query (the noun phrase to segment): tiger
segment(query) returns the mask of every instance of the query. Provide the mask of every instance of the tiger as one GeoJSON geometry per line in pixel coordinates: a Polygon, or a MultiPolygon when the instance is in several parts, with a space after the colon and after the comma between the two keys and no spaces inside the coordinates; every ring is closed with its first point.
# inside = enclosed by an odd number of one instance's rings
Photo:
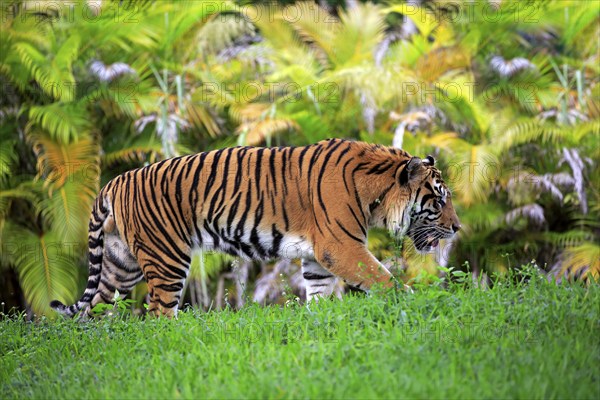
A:
{"type": "Polygon", "coordinates": [[[88,236],[89,276],[86,289],[79,301],[68,307],[56,299],[49,305],[57,312],[71,317],[83,310],[89,312],[96,304],[113,302],[115,290],[125,296],[142,278],[148,283],[149,315],[176,317],[194,250],[213,250],[250,260],[300,259],[308,302],[331,295],[339,278],[354,287],[367,292],[376,287],[391,289],[398,283],[389,271],[367,248],[367,231],[373,227],[385,227],[397,237],[409,236],[419,252],[433,251],[441,239],[452,237],[461,227],[452,203],[450,192],[431,156],[422,159],[397,148],[342,139],[331,139],[301,147],[233,147],[171,158],[123,173],[110,181],[101,189],[92,207],[88,236]]]}

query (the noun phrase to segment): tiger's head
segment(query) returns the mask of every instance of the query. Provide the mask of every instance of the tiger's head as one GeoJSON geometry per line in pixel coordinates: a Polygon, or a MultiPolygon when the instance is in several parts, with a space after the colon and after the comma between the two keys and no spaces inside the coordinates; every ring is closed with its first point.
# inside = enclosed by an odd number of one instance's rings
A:
{"type": "Polygon", "coordinates": [[[452,203],[451,194],[441,175],[440,171],[434,166],[435,162],[434,157],[428,156],[426,158],[412,157],[407,164],[402,178],[406,181],[401,183],[408,184],[414,194],[414,200],[409,210],[409,216],[410,220],[407,234],[412,240],[417,251],[424,253],[433,251],[438,245],[440,239],[446,239],[451,237],[462,228],[452,203]]]}

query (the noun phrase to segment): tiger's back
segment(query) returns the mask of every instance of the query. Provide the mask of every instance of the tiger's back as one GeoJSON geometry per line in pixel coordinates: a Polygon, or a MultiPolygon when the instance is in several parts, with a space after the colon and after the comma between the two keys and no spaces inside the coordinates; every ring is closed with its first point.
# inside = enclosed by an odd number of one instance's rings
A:
{"type": "Polygon", "coordinates": [[[412,158],[402,150],[336,139],[304,147],[259,148],[245,147],[229,148],[170,159],[125,173],[110,181],[100,192],[90,219],[90,278],[82,299],[71,308],[54,301],[53,308],[69,315],[100,302],[109,302],[115,290],[125,294],[142,278],[147,279],[151,301],[149,310],[157,314],[174,315],[177,309],[194,248],[213,249],[249,259],[262,260],[282,257],[303,259],[303,272],[308,284],[330,286],[337,276],[360,288],[368,289],[376,283],[391,287],[390,273],[366,250],[367,229],[372,226],[385,226],[394,230],[407,230],[410,219],[408,208],[415,194],[416,180],[409,177],[407,166],[412,158]]]}

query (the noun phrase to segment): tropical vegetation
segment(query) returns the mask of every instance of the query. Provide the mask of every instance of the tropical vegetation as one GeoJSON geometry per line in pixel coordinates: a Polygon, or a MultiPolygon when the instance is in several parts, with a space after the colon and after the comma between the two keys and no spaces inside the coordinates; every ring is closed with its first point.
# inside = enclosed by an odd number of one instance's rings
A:
{"type": "MultiPolygon", "coordinates": [[[[157,1],[2,2],[0,47],[0,295],[3,302],[38,315],[49,313],[49,300],[76,301],[87,277],[86,230],[91,204],[100,187],[121,172],[168,157],[239,144],[264,145],[302,145],[330,137],[343,137],[398,146],[416,155],[436,157],[452,190],[463,227],[458,239],[443,244],[435,255],[419,256],[407,240],[398,245],[386,232],[371,231],[370,247],[409,283],[449,266],[473,272],[474,279],[484,287],[494,282],[491,278],[530,263],[552,281],[581,280],[590,283],[600,278],[600,108],[599,11],[597,2],[553,0],[541,2],[450,2],[439,0],[396,2],[280,2],[264,6],[261,2],[157,1]]],[[[248,299],[261,303],[280,302],[286,284],[299,295],[302,281],[296,263],[252,264],[219,254],[200,254],[194,261],[185,301],[203,309],[243,305],[248,299]]],[[[132,296],[142,300],[145,288],[142,284],[132,296]]]]}

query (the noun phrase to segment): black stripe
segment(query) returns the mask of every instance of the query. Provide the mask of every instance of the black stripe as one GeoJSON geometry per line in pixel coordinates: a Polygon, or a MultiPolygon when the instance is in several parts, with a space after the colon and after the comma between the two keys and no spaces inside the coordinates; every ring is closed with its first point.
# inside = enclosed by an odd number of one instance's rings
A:
{"type": "Polygon", "coordinates": [[[176,300],[169,303],[166,303],[159,298],[155,299],[155,300],[159,302],[163,307],[171,309],[169,308],[172,308],[177,307],[179,304],[179,300],[176,300]]]}
{"type": "Polygon", "coordinates": [[[234,233],[236,240],[239,241],[245,230],[245,223],[252,204],[252,196],[250,188],[251,188],[252,183],[250,179],[248,182],[248,189],[246,195],[245,208],[243,213],[237,225],[234,233]]]}
{"type": "Polygon", "coordinates": [[[393,183],[385,189],[378,197],[376,201],[372,202],[369,206],[369,212],[372,213],[374,209],[378,207],[383,201],[383,200],[389,191],[396,184],[394,183],[393,183]]]}
{"type": "Polygon", "coordinates": [[[113,283],[108,281],[105,279],[101,279],[100,281],[109,291],[114,293],[117,289],[113,284],[113,283]]]}
{"type": "Polygon", "coordinates": [[[286,209],[285,199],[283,198],[281,201],[282,210],[284,221],[285,226],[285,230],[286,232],[289,231],[289,221],[286,209]]]}
{"type": "Polygon", "coordinates": [[[255,174],[254,176],[256,181],[255,182],[257,194],[257,198],[260,199],[261,197],[261,191],[260,182],[261,176],[260,176],[262,165],[262,157],[265,150],[264,148],[261,148],[257,150],[256,155],[257,160],[256,161],[255,170],[255,174]]]}
{"type": "Polygon", "coordinates": [[[210,168],[210,172],[207,181],[204,192],[204,199],[207,199],[210,191],[215,182],[218,172],[219,161],[223,152],[225,151],[225,149],[221,149],[212,153],[213,157],[212,164],[210,168]]]}
{"type": "Polygon", "coordinates": [[[308,195],[309,199],[311,198],[311,194],[313,185],[312,186],[311,180],[312,170],[318,157],[323,151],[323,147],[320,146],[312,155],[309,163],[308,172],[307,182],[308,186],[308,195]]]}
{"type": "Polygon", "coordinates": [[[181,282],[173,282],[175,283],[168,284],[164,284],[154,285],[155,290],[156,289],[161,289],[167,292],[177,292],[183,289],[183,283],[181,282]]]}
{"type": "Polygon", "coordinates": [[[227,219],[227,236],[231,235],[231,230],[233,222],[234,219],[237,214],[238,209],[241,198],[241,192],[238,192],[233,201],[229,209],[229,213],[227,219]]]}
{"type": "Polygon", "coordinates": [[[298,159],[299,167],[299,176],[302,177],[302,172],[303,160],[306,154],[306,153],[310,148],[310,146],[305,146],[301,152],[299,156],[299,161],[298,159]]]}
{"type": "Polygon", "coordinates": [[[340,222],[337,218],[336,220],[335,220],[338,226],[343,230],[345,234],[354,240],[362,244],[364,244],[364,241],[350,233],[340,222]]]}
{"type": "Polygon", "coordinates": [[[409,180],[409,175],[408,171],[407,164],[405,164],[403,169],[400,174],[399,180],[401,185],[407,185],[409,180]]]}
{"type": "MultiPolygon", "coordinates": [[[[328,215],[326,209],[323,199],[322,194],[322,180],[329,160],[333,154],[342,143],[340,142],[333,146],[330,150],[326,155],[323,161],[319,175],[317,181],[317,195],[319,203],[326,216],[327,223],[331,223],[328,215]]],[[[310,179],[310,168],[309,170],[309,181],[310,179]]],[[[330,145],[335,142],[331,141],[330,145]]]]}
{"type": "Polygon", "coordinates": [[[283,238],[283,234],[278,230],[277,229],[275,224],[272,224],[272,232],[273,240],[272,247],[270,251],[271,258],[272,257],[276,257],[279,253],[281,242],[283,238]]]}
{"type": "Polygon", "coordinates": [[[95,249],[103,245],[102,241],[92,237],[89,237],[88,242],[88,249],[95,249]]]}
{"type": "MultiPolygon", "coordinates": [[[[207,153],[201,153],[199,159],[198,164],[195,168],[193,180],[190,189],[189,187],[188,201],[192,210],[198,210],[199,192],[199,182],[200,176],[204,163],[207,153]]],[[[198,219],[196,213],[192,213],[192,218],[195,234],[197,238],[198,242],[201,242],[201,233],[200,228],[198,225],[198,219]]]]}
{"type": "Polygon", "coordinates": [[[303,278],[307,280],[318,280],[331,278],[334,275],[322,275],[310,272],[303,272],[303,278]]]}
{"type": "Polygon", "coordinates": [[[277,185],[277,179],[275,169],[275,165],[274,161],[275,161],[276,150],[274,149],[270,149],[269,164],[271,178],[273,182],[275,196],[279,195],[278,194],[277,185]]]}
{"type": "Polygon", "coordinates": [[[237,152],[236,177],[235,175],[234,188],[233,193],[237,193],[239,190],[241,185],[242,179],[242,174],[243,170],[242,167],[244,158],[248,150],[247,148],[242,148],[237,152]]]}
{"type": "Polygon", "coordinates": [[[288,149],[286,148],[282,150],[281,165],[281,173],[283,188],[284,196],[288,194],[288,190],[287,183],[285,175],[285,170],[287,162],[287,155],[288,149]]]}
{"type": "Polygon", "coordinates": [[[352,208],[348,203],[347,206],[354,218],[358,226],[360,227],[362,234],[366,236],[367,234],[366,227],[365,229],[365,224],[361,221],[360,221],[358,217],[352,208]]]}
{"type": "Polygon", "coordinates": [[[259,224],[262,219],[264,211],[264,206],[262,198],[259,202],[257,207],[255,211],[255,218],[254,225],[251,231],[250,237],[250,241],[254,248],[260,258],[265,258],[267,254],[266,250],[262,247],[258,233],[258,228],[257,230],[259,224]]]}
{"type": "Polygon", "coordinates": [[[89,263],[96,265],[101,265],[102,261],[102,254],[98,255],[96,255],[90,252],[89,255],[89,263]]]}
{"type": "Polygon", "coordinates": [[[376,165],[370,168],[365,174],[369,175],[373,174],[380,175],[387,171],[394,165],[393,161],[386,161],[384,162],[376,165]]]}

